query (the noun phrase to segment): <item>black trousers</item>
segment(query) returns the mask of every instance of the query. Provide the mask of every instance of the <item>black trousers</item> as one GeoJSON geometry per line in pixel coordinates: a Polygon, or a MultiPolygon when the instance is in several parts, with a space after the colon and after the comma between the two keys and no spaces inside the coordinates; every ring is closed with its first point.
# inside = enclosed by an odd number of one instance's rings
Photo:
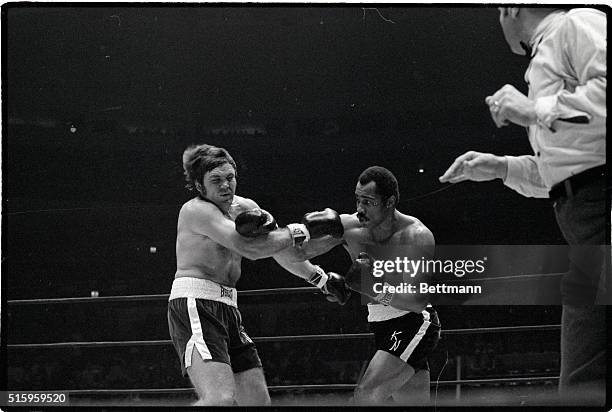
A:
{"type": "Polygon", "coordinates": [[[607,217],[610,211],[606,209],[606,184],[605,177],[601,176],[565,191],[553,201],[557,222],[566,240],[570,246],[569,269],[561,281],[561,291],[563,306],[561,326],[561,369],[559,389],[562,395],[588,396],[595,404],[602,402],[605,395],[606,353],[606,307],[602,304],[609,304],[610,284],[610,272],[608,267],[610,248],[606,233],[607,217]]]}

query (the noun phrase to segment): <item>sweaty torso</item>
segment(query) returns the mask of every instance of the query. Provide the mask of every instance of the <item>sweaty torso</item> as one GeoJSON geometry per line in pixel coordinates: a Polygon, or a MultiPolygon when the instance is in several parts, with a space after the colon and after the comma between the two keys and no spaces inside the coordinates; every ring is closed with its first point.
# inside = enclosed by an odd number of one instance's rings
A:
{"type": "MultiPolygon", "coordinates": [[[[192,222],[194,218],[199,218],[198,208],[209,208],[217,206],[198,198],[194,198],[186,203],[181,209],[178,219],[176,249],[177,265],[176,278],[185,276],[212,280],[213,281],[226,286],[234,287],[241,275],[241,255],[216,242],[204,233],[199,233],[196,226],[192,222]]],[[[213,218],[234,220],[237,215],[246,209],[240,197],[236,196],[227,214],[215,213],[213,218]]]]}
{"type": "MultiPolygon", "coordinates": [[[[418,245],[415,239],[419,232],[427,228],[416,217],[400,214],[390,235],[383,239],[375,239],[368,229],[361,226],[355,214],[349,216],[343,215],[344,234],[345,246],[353,261],[358,257],[359,253],[365,252],[375,260],[379,260],[397,262],[398,258],[403,262],[405,258],[410,259],[420,259],[423,255],[424,250],[418,245]]],[[[395,286],[406,280],[404,273],[386,271],[381,280],[395,286]]],[[[393,265],[394,270],[398,265],[393,265]]]]}
{"type": "Polygon", "coordinates": [[[345,231],[344,236],[346,243],[346,247],[354,261],[360,252],[365,252],[378,259],[382,259],[384,255],[388,254],[388,249],[395,251],[397,247],[414,245],[414,237],[418,232],[424,228],[423,223],[411,216],[400,214],[392,233],[386,239],[374,239],[369,230],[361,226],[355,213],[351,215],[343,215],[342,220],[345,231]]]}

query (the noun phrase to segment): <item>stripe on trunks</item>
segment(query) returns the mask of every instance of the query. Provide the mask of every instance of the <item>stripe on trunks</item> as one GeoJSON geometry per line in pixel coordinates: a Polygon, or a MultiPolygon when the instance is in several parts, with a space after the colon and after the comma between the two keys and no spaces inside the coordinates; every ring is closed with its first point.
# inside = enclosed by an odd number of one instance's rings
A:
{"type": "Polygon", "coordinates": [[[431,323],[430,320],[430,314],[425,310],[422,311],[423,319],[423,323],[414,337],[410,342],[404,351],[400,356],[400,357],[405,363],[422,339],[431,323]]]}
{"type": "Polygon", "coordinates": [[[210,352],[203,338],[202,328],[197,308],[196,299],[188,296],[187,301],[187,305],[192,333],[192,337],[187,344],[185,354],[185,366],[186,368],[191,366],[191,362],[194,345],[203,359],[212,359],[210,352]]]}

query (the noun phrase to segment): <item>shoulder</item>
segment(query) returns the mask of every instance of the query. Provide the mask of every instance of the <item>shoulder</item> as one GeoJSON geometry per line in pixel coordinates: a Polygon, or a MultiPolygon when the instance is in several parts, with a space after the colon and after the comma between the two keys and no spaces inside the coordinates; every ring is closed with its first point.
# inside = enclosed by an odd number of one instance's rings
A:
{"type": "Polygon", "coordinates": [[[431,230],[416,217],[406,215],[402,215],[403,224],[401,229],[401,237],[403,241],[412,245],[419,246],[431,246],[435,245],[435,239],[431,230]]]}
{"type": "Polygon", "coordinates": [[[218,208],[212,203],[208,202],[196,197],[190,200],[183,204],[179,213],[179,219],[184,220],[189,220],[195,218],[199,219],[215,217],[215,215],[222,215],[218,208]]]}
{"type": "Polygon", "coordinates": [[[215,208],[214,204],[205,201],[197,197],[195,197],[183,204],[180,211],[180,215],[190,215],[206,213],[214,209],[215,208]]]}
{"type": "Polygon", "coordinates": [[[606,14],[599,10],[592,8],[572,8],[565,13],[565,19],[606,19],[606,14]]]}
{"type": "Polygon", "coordinates": [[[599,10],[588,8],[576,8],[568,11],[559,18],[559,27],[567,36],[574,36],[577,34],[594,38],[606,35],[606,25],[607,23],[606,14],[599,10]]]}

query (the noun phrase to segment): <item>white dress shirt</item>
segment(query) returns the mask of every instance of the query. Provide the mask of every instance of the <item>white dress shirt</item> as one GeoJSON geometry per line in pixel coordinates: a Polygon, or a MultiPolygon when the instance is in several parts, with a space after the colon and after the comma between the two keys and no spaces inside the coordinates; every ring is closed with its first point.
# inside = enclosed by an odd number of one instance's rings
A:
{"type": "Polygon", "coordinates": [[[537,124],[529,126],[529,141],[535,154],[523,156],[506,156],[509,170],[503,184],[528,197],[547,197],[552,186],[578,173],[606,163],[606,84],[607,62],[606,15],[601,11],[586,8],[554,12],[545,17],[537,27],[530,42],[533,57],[524,77],[529,86],[529,98],[535,102],[537,124]]]}

